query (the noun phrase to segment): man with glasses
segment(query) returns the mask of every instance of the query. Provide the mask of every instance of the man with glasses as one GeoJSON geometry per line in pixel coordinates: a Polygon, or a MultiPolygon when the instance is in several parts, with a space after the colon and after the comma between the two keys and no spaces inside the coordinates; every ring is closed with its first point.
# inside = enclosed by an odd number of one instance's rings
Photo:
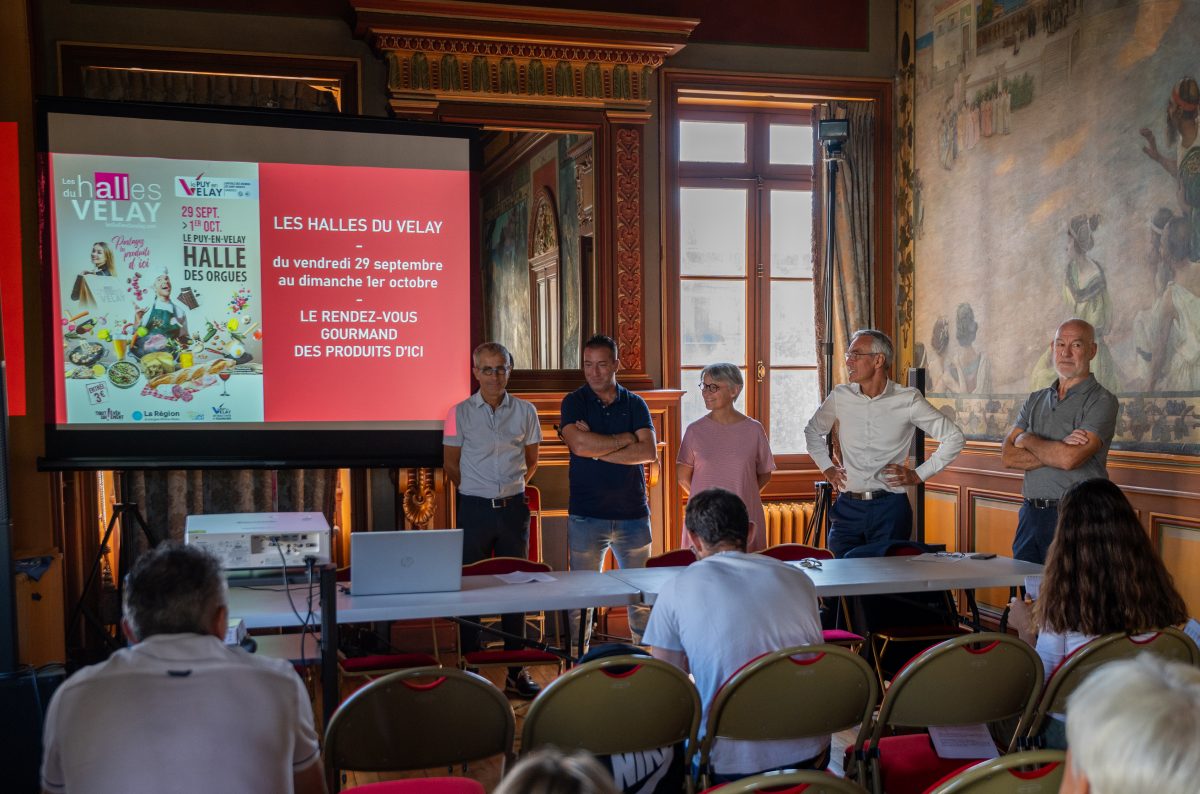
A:
{"type": "MultiPolygon", "coordinates": [[[[598,334],[585,343],[582,356],[585,385],[564,397],[561,406],[560,434],[570,451],[569,474],[570,497],[568,534],[571,570],[600,570],[606,551],[611,548],[620,568],[643,568],[651,550],[651,531],[643,465],[656,459],[656,437],[645,400],[616,383],[620,364],[614,339],[598,334]]],[[[649,607],[630,606],[628,615],[633,642],[640,643],[649,607]]]]}
{"type": "Polygon", "coordinates": [[[963,434],[956,424],[929,404],[917,389],[901,386],[888,378],[895,350],[889,337],[878,330],[857,330],[845,355],[848,383],[835,386],[807,424],[805,432],[808,453],[839,493],[832,509],[828,546],[839,558],[856,547],[893,540],[909,540],[912,528],[912,514],[906,488],[928,479],[951,463],[964,446],[963,434]],[[906,465],[915,431],[919,428],[940,444],[929,460],[914,469],[906,465]],[[836,424],[841,461],[836,463],[829,454],[826,439],[836,424]]]}
{"type": "MultiPolygon", "coordinates": [[[[457,523],[464,531],[463,560],[466,565],[495,556],[526,557],[528,553],[530,512],[525,497],[525,486],[537,468],[541,429],[534,405],[507,393],[506,388],[513,361],[510,351],[497,342],[485,342],[474,349],[472,373],[481,386],[475,394],[455,406],[447,420],[444,437],[444,472],[457,488],[457,523]]],[[[523,697],[535,697],[540,688],[525,669],[509,667],[506,688],[523,697]]],[[[516,613],[501,616],[502,631],[523,638],[526,616],[516,613]]],[[[463,653],[480,649],[480,630],[465,625],[461,631],[463,653]]],[[[519,639],[505,637],[505,650],[520,650],[519,639]]]]}
{"type": "Polygon", "coordinates": [[[1002,446],[1002,461],[1005,467],[1024,471],[1023,499],[1013,544],[1013,558],[1044,564],[1057,525],[1059,500],[1073,484],[1090,479],[1108,477],[1106,465],[1107,453],[1114,435],[1118,410],[1118,399],[1100,384],[1090,370],[1090,364],[1098,351],[1093,327],[1082,319],[1069,319],[1057,329],[1051,348],[1057,380],[1048,387],[1032,393],[1022,407],[1015,424],[1002,446]]]}

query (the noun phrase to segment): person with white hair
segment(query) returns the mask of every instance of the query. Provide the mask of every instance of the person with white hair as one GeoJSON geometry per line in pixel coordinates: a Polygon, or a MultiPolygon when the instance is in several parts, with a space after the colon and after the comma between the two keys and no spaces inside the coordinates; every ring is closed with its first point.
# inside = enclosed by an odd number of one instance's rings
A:
{"type": "Polygon", "coordinates": [[[1157,794],[1193,794],[1200,786],[1200,668],[1166,660],[1148,652],[1135,658],[1107,663],[1088,676],[1068,699],[1067,732],[1069,744],[1066,770],[1059,794],[1116,794],[1126,792],[1153,792],[1157,794]]]}

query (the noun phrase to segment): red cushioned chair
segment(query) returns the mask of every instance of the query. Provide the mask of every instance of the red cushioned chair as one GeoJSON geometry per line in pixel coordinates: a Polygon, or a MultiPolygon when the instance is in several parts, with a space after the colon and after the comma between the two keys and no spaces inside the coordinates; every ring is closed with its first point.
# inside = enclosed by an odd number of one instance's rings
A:
{"type": "MultiPolygon", "coordinates": [[[[983,759],[940,759],[927,732],[885,736],[893,728],[919,728],[994,723],[1018,717],[1024,725],[1033,713],[1043,681],[1043,665],[1035,650],[1015,636],[995,633],[979,633],[947,640],[915,656],[894,677],[873,724],[869,744],[859,743],[847,749],[847,770],[851,753],[860,769],[864,759],[875,794],[919,794],[938,781],[983,759]]],[[[1012,750],[1019,731],[1015,731],[1006,748],[1012,750]]]]}
{"type": "Polygon", "coordinates": [[[926,794],[1055,794],[1059,791],[1065,770],[1065,752],[1052,750],[1040,750],[1013,753],[975,765],[966,770],[951,776],[932,787],[926,794]]]}
{"type": "Polygon", "coordinates": [[[771,792],[775,794],[849,794],[865,794],[866,790],[852,781],[837,777],[830,773],[814,770],[787,770],[764,773],[707,789],[701,793],[716,792],[723,794],[754,794],[758,792],[771,792]]]}
{"type": "Polygon", "coordinates": [[[1096,638],[1082,646],[1062,660],[1052,673],[1046,684],[1035,713],[1024,730],[1025,739],[1032,741],[1041,731],[1050,713],[1066,713],[1067,698],[1090,672],[1106,662],[1133,657],[1144,652],[1154,653],[1168,659],[1196,666],[1200,664],[1200,651],[1190,637],[1172,626],[1147,635],[1130,636],[1124,633],[1115,633],[1096,638]]]}
{"type": "Polygon", "coordinates": [[[645,568],[670,567],[686,567],[697,561],[696,553],[690,548],[684,548],[667,552],[648,558],[645,564],[645,568]]]}
{"type": "Polygon", "coordinates": [[[858,743],[865,741],[879,695],[878,683],[872,670],[859,655],[839,646],[824,644],[789,648],[765,654],[746,664],[726,681],[717,692],[709,709],[700,754],[701,785],[706,785],[714,774],[723,771],[710,769],[713,746],[720,739],[763,741],[822,737],[859,725],[858,743]]]}
{"type": "Polygon", "coordinates": [[[486,788],[479,782],[470,778],[450,777],[422,777],[373,783],[342,790],[342,794],[486,794],[486,788]]]}
{"type": "Polygon", "coordinates": [[[324,758],[328,789],[336,794],[342,781],[342,770],[377,772],[443,768],[501,755],[505,763],[512,760],[515,725],[514,713],[506,697],[483,677],[453,668],[433,667],[395,672],[369,683],[347,698],[329,721],[325,734],[324,758]]]}
{"type": "MultiPolygon", "coordinates": [[[[421,667],[440,666],[441,662],[437,653],[438,645],[436,629],[431,622],[434,655],[417,652],[393,652],[355,656],[348,656],[339,649],[338,654],[339,677],[343,680],[356,679],[356,687],[395,671],[421,667]]],[[[347,566],[337,570],[336,578],[339,583],[351,581],[351,568],[347,566]]]]}
{"type": "MultiPolygon", "coordinates": [[[[551,653],[531,648],[525,648],[518,650],[502,650],[485,649],[460,654],[459,666],[472,668],[499,667],[555,666],[560,674],[563,669],[563,660],[551,653]]],[[[551,572],[551,567],[545,563],[517,557],[494,557],[463,566],[462,571],[463,576],[497,575],[518,572],[551,572]]]]}
{"type": "MultiPolygon", "coordinates": [[[[828,560],[834,559],[834,555],[830,550],[797,543],[784,543],[769,547],[757,553],[784,561],[797,561],[805,559],[828,560]]],[[[823,639],[825,643],[844,646],[857,653],[865,641],[864,637],[850,630],[838,629],[828,629],[823,632],[823,639]]],[[[849,625],[849,610],[844,598],[839,600],[841,613],[849,625]]]]}

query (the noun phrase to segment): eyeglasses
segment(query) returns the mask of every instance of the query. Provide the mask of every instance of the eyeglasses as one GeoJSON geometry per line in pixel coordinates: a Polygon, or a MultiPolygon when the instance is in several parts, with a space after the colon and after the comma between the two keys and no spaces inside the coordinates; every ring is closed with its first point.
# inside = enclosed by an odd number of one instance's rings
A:
{"type": "Polygon", "coordinates": [[[798,566],[802,568],[811,569],[823,569],[822,562],[820,559],[812,558],[805,558],[798,561],[798,566]]]}
{"type": "Polygon", "coordinates": [[[714,393],[721,388],[721,384],[717,383],[706,384],[702,382],[698,385],[702,393],[714,393]]]}
{"type": "Polygon", "coordinates": [[[503,375],[509,372],[510,368],[506,366],[502,366],[500,367],[487,367],[477,368],[479,373],[485,376],[503,375]]]}
{"type": "Polygon", "coordinates": [[[843,355],[847,359],[869,356],[882,355],[881,353],[867,352],[852,351],[848,351],[843,355]]]}

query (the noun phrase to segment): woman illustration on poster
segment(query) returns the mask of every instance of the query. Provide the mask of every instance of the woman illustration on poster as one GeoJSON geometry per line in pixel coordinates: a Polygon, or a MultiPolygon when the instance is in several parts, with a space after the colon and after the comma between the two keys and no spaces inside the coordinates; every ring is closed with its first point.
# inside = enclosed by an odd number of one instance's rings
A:
{"type": "Polygon", "coordinates": [[[95,306],[95,300],[85,280],[84,276],[115,276],[115,259],[111,247],[103,241],[98,241],[93,244],[90,254],[91,268],[81,271],[75,281],[71,294],[71,298],[87,306],[95,306]]]}

